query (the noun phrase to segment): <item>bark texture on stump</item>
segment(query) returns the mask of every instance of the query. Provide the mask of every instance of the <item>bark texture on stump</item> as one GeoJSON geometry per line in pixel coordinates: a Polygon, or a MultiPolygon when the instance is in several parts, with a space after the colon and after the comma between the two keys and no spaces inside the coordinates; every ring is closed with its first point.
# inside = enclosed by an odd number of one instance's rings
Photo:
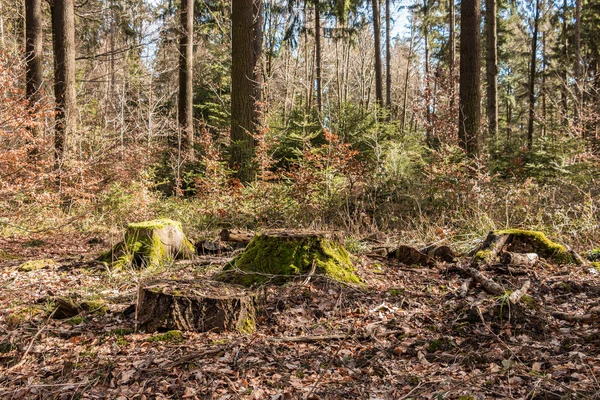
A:
{"type": "Polygon", "coordinates": [[[158,330],[173,330],[207,332],[235,331],[245,333],[251,333],[255,330],[256,322],[256,312],[257,294],[234,286],[216,282],[197,282],[168,281],[139,287],[136,314],[136,322],[138,329],[147,332],[154,332],[158,330]]]}

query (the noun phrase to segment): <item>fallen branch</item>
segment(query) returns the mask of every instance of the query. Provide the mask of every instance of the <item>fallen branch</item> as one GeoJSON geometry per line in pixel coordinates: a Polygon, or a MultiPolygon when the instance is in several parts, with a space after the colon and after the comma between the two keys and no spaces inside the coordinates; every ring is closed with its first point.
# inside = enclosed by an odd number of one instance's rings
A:
{"type": "Polygon", "coordinates": [[[516,290],[512,293],[509,296],[509,301],[514,304],[518,302],[526,293],[530,286],[530,281],[526,280],[520,289],[516,290]]]}
{"type": "Polygon", "coordinates": [[[467,278],[461,285],[457,292],[457,296],[462,298],[467,296],[469,290],[473,285],[473,278],[467,278]]]}
{"type": "Polygon", "coordinates": [[[473,268],[466,268],[464,271],[470,276],[478,283],[480,284],[487,293],[494,295],[501,295],[505,293],[505,289],[501,285],[486,277],[480,272],[473,268]]]}
{"type": "MultiPolygon", "coordinates": [[[[373,337],[373,334],[365,334],[351,335],[349,333],[345,334],[320,335],[308,336],[300,336],[280,337],[276,337],[268,338],[268,341],[279,343],[285,342],[304,343],[311,343],[324,341],[339,340],[344,340],[350,337],[360,340],[367,339],[373,337]]],[[[406,332],[402,330],[394,330],[392,331],[386,331],[385,334],[387,335],[401,333],[406,332]]]]}
{"type": "Polygon", "coordinates": [[[558,311],[554,311],[551,315],[555,318],[561,320],[569,322],[588,322],[593,321],[598,319],[598,315],[588,314],[579,314],[569,313],[558,311]]]}

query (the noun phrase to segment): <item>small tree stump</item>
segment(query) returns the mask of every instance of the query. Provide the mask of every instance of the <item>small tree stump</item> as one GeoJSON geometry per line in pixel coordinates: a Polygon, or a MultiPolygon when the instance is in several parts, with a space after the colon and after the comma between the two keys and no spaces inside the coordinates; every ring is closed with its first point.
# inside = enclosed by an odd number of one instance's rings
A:
{"type": "Polygon", "coordinates": [[[158,266],[177,258],[191,258],[195,252],[194,246],[186,237],[179,222],[168,219],[155,220],[129,224],[126,231],[124,241],[116,245],[111,251],[100,258],[101,261],[111,262],[116,268],[127,266],[141,267],[158,266]]]}
{"type": "Polygon", "coordinates": [[[154,332],[158,330],[174,330],[203,332],[212,331],[218,332],[227,331],[236,331],[244,333],[251,333],[255,330],[257,294],[239,287],[218,282],[199,282],[168,281],[139,287],[136,311],[136,322],[138,329],[148,332],[154,332]]]}
{"type": "Polygon", "coordinates": [[[354,273],[354,268],[347,251],[339,242],[340,234],[332,232],[295,231],[271,231],[255,236],[242,253],[225,266],[220,276],[221,280],[248,286],[265,283],[282,283],[299,276],[309,276],[313,274],[318,274],[326,276],[334,280],[353,283],[357,283],[361,281],[354,273]]]}

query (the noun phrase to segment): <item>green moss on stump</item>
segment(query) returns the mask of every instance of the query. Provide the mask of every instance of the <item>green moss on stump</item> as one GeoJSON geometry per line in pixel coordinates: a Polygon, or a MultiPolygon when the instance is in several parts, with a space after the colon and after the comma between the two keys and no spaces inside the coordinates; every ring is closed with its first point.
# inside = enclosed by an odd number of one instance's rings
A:
{"type": "Polygon", "coordinates": [[[129,266],[140,267],[158,267],[176,258],[191,258],[195,252],[194,246],[185,236],[180,222],[167,219],[154,220],[128,224],[124,241],[119,243],[108,253],[102,256],[99,260],[111,263],[114,268],[121,268],[129,266]]]}
{"type": "Polygon", "coordinates": [[[509,229],[495,232],[498,235],[510,235],[532,246],[539,255],[546,258],[550,258],[557,262],[564,263],[576,263],[576,261],[572,255],[565,246],[554,242],[548,238],[543,232],[530,230],[516,229],[509,229]]]}
{"type": "Polygon", "coordinates": [[[338,281],[352,283],[359,283],[360,279],[354,274],[355,269],[352,264],[349,254],[343,246],[321,235],[310,234],[304,235],[300,234],[282,235],[261,234],[254,237],[247,247],[245,251],[225,266],[220,279],[246,286],[264,283],[282,283],[295,276],[309,274],[314,269],[314,273],[324,275],[338,281]]]}

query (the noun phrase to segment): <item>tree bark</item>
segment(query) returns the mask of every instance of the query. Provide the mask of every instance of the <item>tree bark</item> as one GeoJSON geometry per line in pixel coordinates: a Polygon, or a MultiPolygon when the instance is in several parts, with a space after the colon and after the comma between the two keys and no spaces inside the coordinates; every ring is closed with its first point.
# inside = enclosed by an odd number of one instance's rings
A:
{"type": "Polygon", "coordinates": [[[459,145],[469,155],[477,155],[480,150],[480,104],[481,98],[480,87],[480,59],[481,55],[480,32],[481,15],[480,10],[480,0],[462,0],[461,5],[460,61],[459,116],[459,145]]]}
{"type": "Polygon", "coordinates": [[[454,0],[449,0],[449,59],[448,61],[450,74],[450,110],[454,109],[454,105],[455,83],[454,79],[455,71],[456,49],[455,38],[455,5],[454,0]]]}
{"type": "Polygon", "coordinates": [[[158,330],[175,330],[205,332],[237,331],[244,333],[252,333],[256,325],[256,311],[258,296],[253,292],[221,283],[196,281],[167,281],[145,287],[139,286],[136,310],[136,324],[139,329],[146,332],[154,332],[158,330]]]}
{"type": "Polygon", "coordinates": [[[569,63],[568,48],[568,41],[567,18],[568,5],[567,0],[563,0],[562,21],[562,30],[561,34],[562,46],[562,65],[561,70],[562,76],[561,95],[562,117],[563,127],[568,126],[568,67],[569,63]]]}
{"type": "Polygon", "coordinates": [[[193,159],[193,145],[194,139],[193,116],[193,84],[192,80],[193,72],[193,28],[194,6],[194,0],[181,0],[180,17],[179,65],[179,87],[178,110],[178,117],[180,132],[180,151],[184,154],[193,159]]]}
{"type": "Polygon", "coordinates": [[[574,110],[575,114],[575,121],[579,122],[581,118],[581,90],[580,86],[581,82],[581,11],[582,5],[581,0],[576,0],[575,26],[574,39],[574,53],[575,58],[574,63],[575,92],[574,110]]]}
{"type": "Polygon", "coordinates": [[[386,105],[390,113],[391,111],[391,88],[392,84],[391,61],[391,23],[390,4],[391,0],[385,0],[386,24],[386,84],[386,105]]]}
{"type": "Polygon", "coordinates": [[[377,106],[384,106],[383,91],[383,82],[381,48],[381,36],[380,17],[379,0],[372,0],[373,16],[374,47],[375,63],[374,61],[375,69],[375,91],[377,106]]]}
{"type": "Polygon", "coordinates": [[[74,5],[73,0],[54,0],[51,6],[53,39],[54,55],[54,88],[56,105],[55,126],[55,169],[59,170],[62,164],[65,151],[65,142],[74,130],[75,120],[75,49],[74,26],[74,5]]]}
{"type": "Polygon", "coordinates": [[[236,171],[236,177],[242,182],[248,182],[253,180],[255,175],[254,156],[255,141],[252,135],[258,126],[260,111],[260,99],[261,75],[259,69],[259,63],[262,46],[262,26],[261,22],[262,0],[232,0],[232,52],[231,95],[231,150],[230,167],[236,171]]]}
{"type": "Polygon", "coordinates": [[[26,10],[26,40],[25,49],[26,71],[26,94],[31,107],[41,99],[41,87],[43,79],[43,59],[42,23],[41,0],[27,0],[25,4],[26,10]]]}
{"type": "Polygon", "coordinates": [[[486,45],[487,43],[486,56],[487,100],[488,132],[490,137],[495,137],[497,133],[498,115],[498,106],[497,101],[498,93],[498,70],[497,47],[497,21],[496,0],[486,0],[486,45]]]}
{"type": "Polygon", "coordinates": [[[409,46],[408,53],[406,61],[406,73],[404,79],[403,107],[401,125],[401,133],[404,134],[405,132],[408,102],[408,85],[410,73],[410,67],[412,58],[414,39],[414,18],[411,22],[411,30],[409,46]]]}
{"type": "Polygon", "coordinates": [[[314,6],[315,14],[315,61],[316,83],[316,96],[317,108],[320,114],[322,111],[322,62],[321,57],[322,53],[321,46],[321,26],[320,5],[319,0],[315,0],[314,6]]]}
{"type": "Polygon", "coordinates": [[[534,22],[534,29],[532,39],[529,84],[528,92],[529,98],[529,113],[527,137],[527,144],[528,150],[532,150],[533,146],[533,137],[535,114],[535,83],[536,77],[537,45],[540,8],[539,0],[536,0],[534,22]]]}

